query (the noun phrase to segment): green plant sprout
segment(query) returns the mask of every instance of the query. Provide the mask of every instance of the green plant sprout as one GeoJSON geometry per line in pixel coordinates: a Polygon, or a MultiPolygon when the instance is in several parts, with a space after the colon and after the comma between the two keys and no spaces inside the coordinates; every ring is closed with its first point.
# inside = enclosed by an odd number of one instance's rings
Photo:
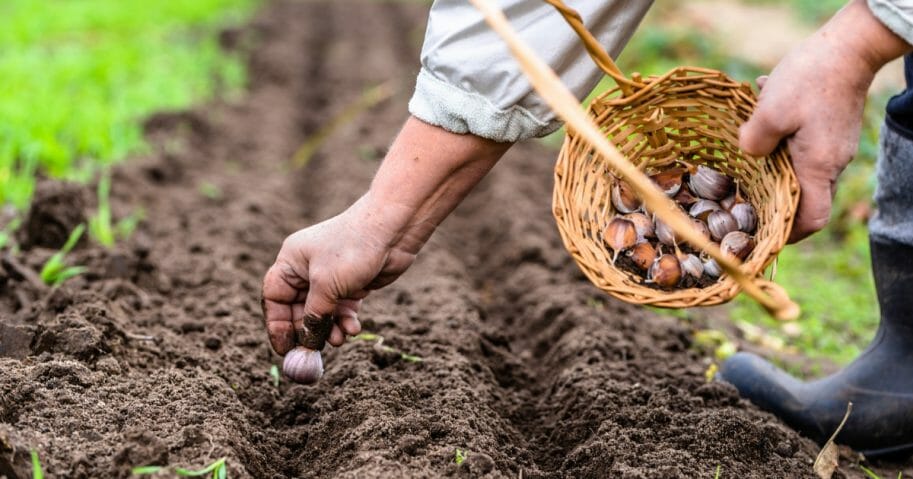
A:
{"type": "MultiPolygon", "coordinates": [[[[881,479],[881,477],[873,471],[859,463],[859,468],[871,479],[881,479]]],[[[899,471],[896,479],[902,479],[903,471],[899,471]]]]}
{"type": "Polygon", "coordinates": [[[463,464],[468,456],[468,452],[465,451],[459,448],[456,448],[455,451],[454,462],[459,466],[463,464]]]}
{"type": "Polygon", "coordinates": [[[112,218],[110,203],[110,193],[111,181],[109,173],[104,173],[99,180],[97,190],[98,208],[96,212],[89,220],[89,228],[90,236],[97,242],[107,248],[112,248],[118,239],[126,239],[131,235],[144,216],[142,210],[138,210],[114,224],[112,218]]]}
{"type": "Polygon", "coordinates": [[[281,377],[278,365],[273,364],[275,365],[271,365],[269,374],[272,378],[274,387],[278,388],[280,384],[280,379],[281,377]]]}
{"type": "Polygon", "coordinates": [[[425,360],[419,356],[410,354],[389,346],[383,345],[384,337],[373,333],[364,332],[350,338],[350,341],[369,341],[367,342],[376,341],[376,347],[378,347],[385,352],[398,354],[401,359],[408,362],[417,363],[422,362],[425,360]]]}
{"type": "Polygon", "coordinates": [[[55,288],[69,279],[85,272],[87,268],[80,266],[76,266],[68,267],[65,262],[65,257],[75,246],[81,237],[85,229],[85,224],[80,224],[72,231],[63,247],[49,258],[43,266],[40,272],[40,277],[44,283],[55,288]]]}
{"type": "Polygon", "coordinates": [[[718,464],[715,472],[714,479],[720,479],[721,475],[721,464],[718,464]]]}
{"type": "Polygon", "coordinates": [[[215,184],[208,181],[202,181],[198,186],[198,190],[200,194],[209,199],[214,200],[220,200],[223,196],[223,192],[219,186],[215,184]]]}
{"type": "Polygon", "coordinates": [[[35,449],[31,449],[31,458],[33,474],[32,473],[33,479],[44,479],[44,476],[38,453],[35,449]]]}
{"type": "Polygon", "coordinates": [[[21,224],[21,218],[17,217],[11,221],[0,230],[0,249],[4,248],[10,241],[14,233],[19,227],[21,224]]]}
{"type": "MultiPolygon", "coordinates": [[[[174,472],[177,476],[184,477],[199,477],[209,475],[213,479],[227,479],[226,457],[220,459],[199,470],[192,470],[180,467],[174,468],[174,472]]],[[[154,465],[134,467],[130,472],[134,475],[149,475],[154,474],[166,469],[166,467],[154,465]]]]}

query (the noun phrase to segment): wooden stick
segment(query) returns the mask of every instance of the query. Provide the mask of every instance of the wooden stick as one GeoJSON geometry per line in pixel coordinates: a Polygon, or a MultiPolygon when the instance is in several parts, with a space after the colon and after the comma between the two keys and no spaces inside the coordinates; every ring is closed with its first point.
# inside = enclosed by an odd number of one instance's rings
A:
{"type": "Polygon", "coordinates": [[[647,206],[681,238],[707,252],[742,288],[746,293],[760,303],[773,316],[782,320],[798,318],[799,307],[787,297],[774,298],[767,294],[750,278],[741,271],[740,262],[722,254],[721,250],[703,237],[692,225],[690,220],[676,207],[674,202],[662,192],[618,151],[589,119],[578,100],[563,84],[559,78],[520,38],[507,21],[502,12],[491,0],[468,0],[482,12],[487,22],[507,43],[533,87],[563,120],[578,134],[588,141],[635,190],[647,206]]]}

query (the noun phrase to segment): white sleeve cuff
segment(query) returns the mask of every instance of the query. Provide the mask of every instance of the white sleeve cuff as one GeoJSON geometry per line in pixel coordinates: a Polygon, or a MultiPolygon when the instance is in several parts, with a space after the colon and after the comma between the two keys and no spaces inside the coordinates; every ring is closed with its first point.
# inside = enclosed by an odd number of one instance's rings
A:
{"type": "Polygon", "coordinates": [[[889,29],[894,33],[903,39],[909,44],[913,45],[913,6],[910,1],[872,0],[868,0],[868,6],[872,13],[889,29]]]}
{"type": "Polygon", "coordinates": [[[422,68],[417,78],[415,91],[409,103],[409,110],[412,115],[425,122],[458,134],[471,134],[500,142],[515,142],[534,137],[544,136],[556,130],[562,125],[558,120],[546,121],[538,118],[527,109],[519,105],[514,105],[507,109],[499,109],[487,98],[479,93],[467,91],[435,77],[432,73],[422,68]]]}

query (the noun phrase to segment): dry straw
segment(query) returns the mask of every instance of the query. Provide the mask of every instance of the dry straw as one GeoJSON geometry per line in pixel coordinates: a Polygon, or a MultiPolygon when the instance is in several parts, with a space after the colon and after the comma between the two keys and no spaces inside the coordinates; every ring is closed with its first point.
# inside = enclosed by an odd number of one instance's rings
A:
{"type": "Polygon", "coordinates": [[[556,165],[553,210],[564,245],[589,279],[599,288],[627,302],[672,308],[712,305],[729,301],[742,289],[779,319],[795,319],[800,310],[779,286],[762,278],[763,271],[775,258],[787,240],[799,199],[799,188],[785,149],[779,148],[769,157],[750,157],[738,150],[738,129],[755,107],[755,96],[748,84],[736,82],[720,71],[684,66],[657,77],[640,78],[637,74],[628,79],[584,26],[578,14],[558,0],[544,0],[557,8],[579,36],[598,66],[616,81],[617,87],[597,97],[585,112],[554,72],[523,42],[491,0],[470,0],[485,16],[492,28],[505,40],[535,89],[566,123],[568,132],[556,165]],[[614,266],[601,232],[616,213],[610,199],[611,186],[617,177],[626,180],[644,201],[646,207],[674,230],[677,237],[705,251],[728,273],[712,286],[668,291],[650,288],[639,278],[614,266]],[[757,245],[744,263],[722,255],[720,249],[695,231],[686,215],[649,180],[644,172],[658,171],[682,159],[693,165],[706,164],[735,178],[742,194],[758,211],[757,245]]]}

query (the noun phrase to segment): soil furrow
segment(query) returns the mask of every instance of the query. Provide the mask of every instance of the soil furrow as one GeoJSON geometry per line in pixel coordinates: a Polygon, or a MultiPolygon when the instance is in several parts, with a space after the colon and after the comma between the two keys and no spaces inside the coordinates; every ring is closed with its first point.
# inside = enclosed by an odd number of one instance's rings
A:
{"type": "MultiPolygon", "coordinates": [[[[90,271],[51,292],[0,268],[0,476],[30,477],[29,448],[38,449],[50,477],[127,477],[132,466],[149,464],[199,466],[225,456],[232,477],[711,477],[719,464],[725,477],[810,477],[814,446],[736,397],[732,387],[704,382],[702,357],[690,350],[689,325],[605,298],[581,276],[562,247],[549,212],[553,153],[532,142],[516,146],[431,240],[413,268],[396,283],[369,296],[360,315],[366,330],[384,336],[383,345],[423,358],[412,363],[370,341],[353,341],[326,353],[326,376],[317,386],[273,385],[268,369],[281,361],[268,348],[258,306],[260,280],[287,234],[342,211],[367,187],[381,157],[407,114],[405,104],[413,85],[427,5],[377,2],[275,0],[246,28],[232,33],[233,44],[249,45],[250,91],[242,101],[213,103],[189,112],[163,113],[147,120],[147,132],[153,152],[118,168],[114,181],[115,212],[120,215],[142,206],[147,218],[132,239],[110,250],[84,243],[71,258],[90,271]],[[288,162],[300,145],[372,86],[389,80],[398,89],[395,97],[335,129],[304,169],[290,170],[288,162]],[[456,449],[465,452],[466,462],[456,465],[456,449]]],[[[68,188],[49,181],[41,188],[67,192],[68,214],[85,217],[80,201],[91,197],[90,188],[68,188]]],[[[20,255],[24,266],[37,270],[52,250],[32,246],[20,255]]]]}

